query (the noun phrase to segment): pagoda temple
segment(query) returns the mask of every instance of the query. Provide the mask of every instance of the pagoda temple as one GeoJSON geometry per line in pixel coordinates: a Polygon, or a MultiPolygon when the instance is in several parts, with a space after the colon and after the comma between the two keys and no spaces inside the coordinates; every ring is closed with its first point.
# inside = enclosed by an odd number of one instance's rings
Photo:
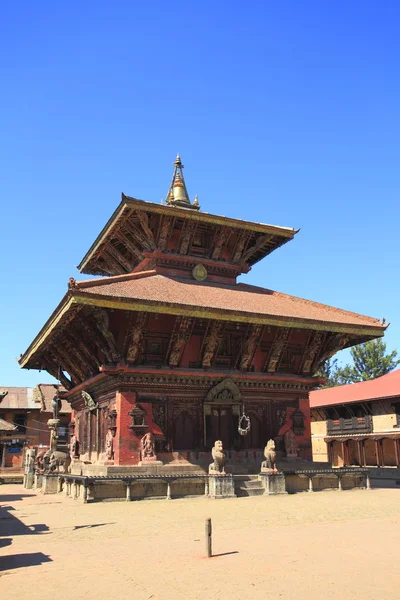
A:
{"type": "Polygon", "coordinates": [[[98,277],[83,281],[69,280],[67,293],[19,361],[22,368],[47,370],[67,390],[61,394],[72,406],[73,461],[104,467],[143,465],[143,437],[149,433],[155,444],[153,455],[159,464],[208,464],[214,441],[221,440],[228,455],[243,463],[273,438],[278,452],[285,455],[284,436],[289,430],[295,435],[299,458],[311,459],[311,443],[309,393],[320,381],[313,376],[323,362],[340,350],[384,335],[385,326],[379,320],[237,281],[239,276],[250,271],[253,265],[294,238],[297,230],[203,213],[197,198],[190,200],[179,155],[175,160],[172,181],[164,203],[158,204],[125,196],[79,264],[79,272],[98,277]]]}

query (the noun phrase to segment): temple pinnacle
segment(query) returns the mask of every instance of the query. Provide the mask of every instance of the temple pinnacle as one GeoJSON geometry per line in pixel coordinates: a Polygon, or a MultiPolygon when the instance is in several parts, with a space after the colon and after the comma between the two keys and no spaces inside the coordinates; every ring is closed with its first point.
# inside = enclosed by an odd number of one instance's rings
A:
{"type": "Polygon", "coordinates": [[[184,166],[181,161],[180,155],[178,152],[174,164],[174,171],[170,187],[166,199],[166,204],[169,205],[199,210],[199,205],[197,196],[193,205],[190,201],[185,182],[183,171],[184,166]]]}

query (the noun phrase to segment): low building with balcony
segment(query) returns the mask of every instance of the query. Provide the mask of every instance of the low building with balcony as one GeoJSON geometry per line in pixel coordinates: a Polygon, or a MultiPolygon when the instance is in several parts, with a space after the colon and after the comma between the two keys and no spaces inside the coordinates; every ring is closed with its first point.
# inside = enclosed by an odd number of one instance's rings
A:
{"type": "Polygon", "coordinates": [[[310,393],[311,423],[313,460],[320,462],[329,462],[333,467],[352,466],[385,467],[400,467],[400,368],[388,374],[373,380],[318,390],[310,393]]]}

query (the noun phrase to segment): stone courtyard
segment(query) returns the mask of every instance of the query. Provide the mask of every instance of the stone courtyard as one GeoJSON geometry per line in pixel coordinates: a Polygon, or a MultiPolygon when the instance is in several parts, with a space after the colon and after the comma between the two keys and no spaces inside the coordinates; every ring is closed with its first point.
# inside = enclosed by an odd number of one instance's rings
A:
{"type": "Polygon", "coordinates": [[[400,575],[398,552],[400,545],[400,507],[398,490],[385,490],[306,493],[276,497],[252,497],[215,501],[202,498],[166,501],[106,502],[83,505],[63,496],[45,496],[24,490],[22,486],[9,484],[0,487],[0,571],[2,596],[20,600],[135,598],[135,600],[260,599],[320,599],[373,600],[398,598],[400,575]],[[205,559],[204,519],[211,516],[213,525],[213,558],[205,559]]]}

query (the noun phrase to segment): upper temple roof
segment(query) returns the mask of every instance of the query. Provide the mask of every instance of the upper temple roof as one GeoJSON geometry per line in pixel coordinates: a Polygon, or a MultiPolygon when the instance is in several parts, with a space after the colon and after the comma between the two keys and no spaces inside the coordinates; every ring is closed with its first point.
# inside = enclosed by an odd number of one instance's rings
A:
{"type": "Polygon", "coordinates": [[[78,266],[81,272],[94,275],[118,275],[147,269],[149,259],[165,255],[175,260],[175,268],[180,268],[179,259],[199,261],[210,260],[221,263],[231,268],[231,275],[246,272],[257,262],[293,238],[297,231],[290,228],[257,223],[201,212],[197,197],[191,204],[182,171],[183,166],[178,155],[174,165],[175,169],[165,204],[157,204],[122,195],[121,202],[100,233],[78,266]]]}

